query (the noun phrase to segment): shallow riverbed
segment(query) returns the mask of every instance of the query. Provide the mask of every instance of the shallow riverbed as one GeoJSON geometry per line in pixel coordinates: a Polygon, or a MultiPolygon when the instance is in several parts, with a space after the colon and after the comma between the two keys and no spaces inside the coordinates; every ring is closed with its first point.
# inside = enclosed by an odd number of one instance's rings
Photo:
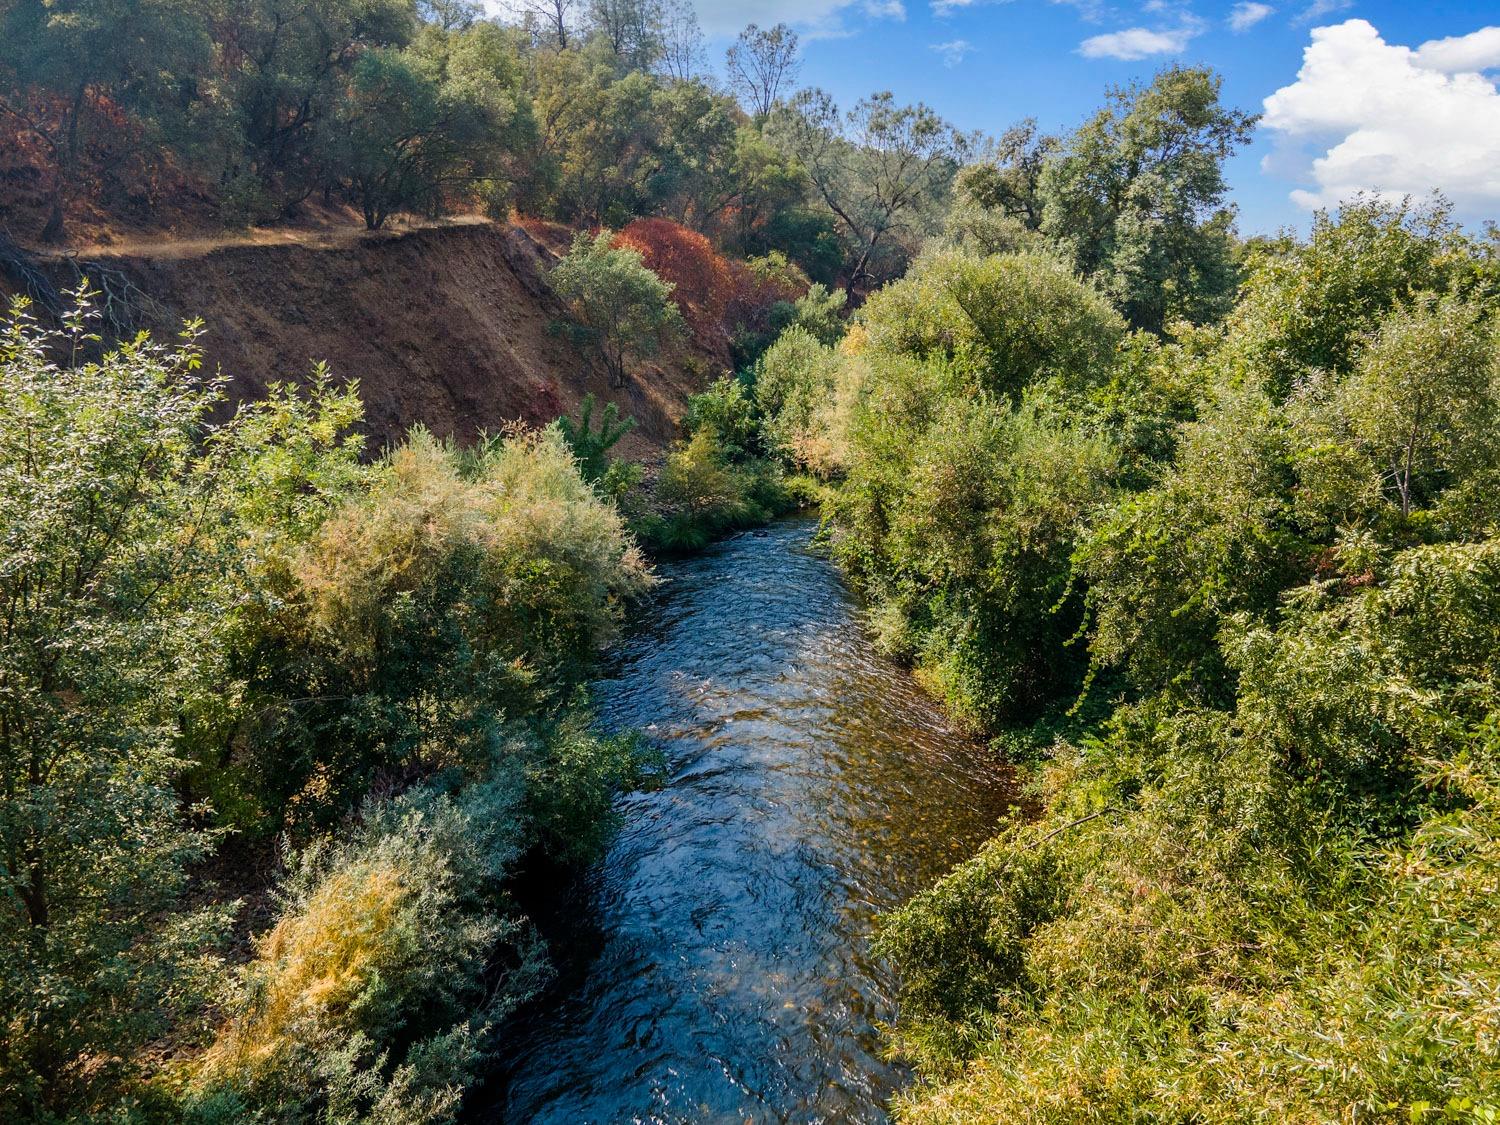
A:
{"type": "Polygon", "coordinates": [[[882,1057],[877,1025],[894,1017],[892,980],[867,949],[875,917],[926,885],[988,837],[1013,800],[1010,773],[951,725],[905,671],[877,654],[861,629],[857,607],[830,562],[807,549],[815,524],[796,519],[732,538],[691,559],[662,567],[665,583],[650,618],[619,647],[595,693],[602,723],[612,729],[639,728],[661,747],[668,764],[663,787],[623,799],[624,826],[607,857],[560,908],[570,924],[561,985],[511,1035],[482,1120],[513,1123],[868,1122],[884,1120],[884,1102],[906,1076],[882,1057]]]}

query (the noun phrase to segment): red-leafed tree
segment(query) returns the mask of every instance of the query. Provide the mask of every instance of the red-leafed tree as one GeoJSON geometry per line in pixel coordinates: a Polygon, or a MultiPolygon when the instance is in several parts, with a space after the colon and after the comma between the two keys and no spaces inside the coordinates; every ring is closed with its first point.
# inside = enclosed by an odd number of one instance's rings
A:
{"type": "Polygon", "coordinates": [[[721,325],[736,288],[729,262],[719,253],[705,236],[667,219],[647,218],[634,221],[620,231],[615,240],[615,246],[627,246],[639,252],[645,265],[665,281],[674,284],[673,298],[696,333],[708,327],[721,325]]]}

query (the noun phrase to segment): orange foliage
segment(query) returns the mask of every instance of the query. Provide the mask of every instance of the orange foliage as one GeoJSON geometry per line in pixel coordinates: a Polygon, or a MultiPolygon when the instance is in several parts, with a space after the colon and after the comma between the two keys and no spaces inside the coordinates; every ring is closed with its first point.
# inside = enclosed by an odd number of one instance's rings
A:
{"type": "Polygon", "coordinates": [[[758,276],[742,262],[725,258],[704,235],[664,218],[637,219],[619,231],[614,245],[633,248],[641,254],[645,265],[674,286],[673,297],[699,340],[722,337],[779,299],[793,299],[798,295],[777,282],[758,276]]]}
{"type": "Polygon", "coordinates": [[[662,278],[675,286],[673,296],[684,316],[697,330],[708,325],[721,325],[734,293],[734,278],[727,260],[716,251],[705,236],[666,219],[649,218],[635,220],[620,231],[614,245],[633,248],[641,254],[645,265],[662,278]]]}

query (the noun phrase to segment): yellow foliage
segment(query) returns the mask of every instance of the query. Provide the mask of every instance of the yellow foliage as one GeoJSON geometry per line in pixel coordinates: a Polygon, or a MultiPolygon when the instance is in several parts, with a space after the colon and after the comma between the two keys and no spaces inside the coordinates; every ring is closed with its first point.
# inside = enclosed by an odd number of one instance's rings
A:
{"type": "Polygon", "coordinates": [[[649,569],[617,511],[584,482],[561,436],[552,430],[511,438],[484,455],[478,474],[470,478],[461,473],[454,453],[420,429],[390,459],[371,495],[351,504],[329,521],[295,565],[314,625],[357,651],[373,649],[381,621],[395,598],[414,592],[442,572],[444,563],[463,551],[477,552],[491,602],[497,611],[512,603],[574,616],[596,642],[612,629],[616,600],[643,592],[651,583],[649,569]],[[552,581],[547,591],[536,582],[539,567],[546,569],[552,581]],[[535,607],[550,591],[563,604],[535,607]]]}
{"type": "Polygon", "coordinates": [[[274,1070],[286,1052],[309,1039],[309,1031],[336,1028],[367,989],[373,975],[398,957],[405,934],[397,922],[412,893],[404,871],[393,862],[377,860],[345,867],[329,874],[317,887],[302,910],[287,915],[257,942],[257,957],[249,972],[256,986],[249,1009],[223,1027],[201,1063],[205,1077],[253,1082],[257,1076],[274,1070]]]}
{"type": "Polygon", "coordinates": [[[850,324],[845,334],[837,345],[838,351],[845,356],[854,357],[864,353],[869,343],[869,331],[863,323],[855,322],[850,324]]]}

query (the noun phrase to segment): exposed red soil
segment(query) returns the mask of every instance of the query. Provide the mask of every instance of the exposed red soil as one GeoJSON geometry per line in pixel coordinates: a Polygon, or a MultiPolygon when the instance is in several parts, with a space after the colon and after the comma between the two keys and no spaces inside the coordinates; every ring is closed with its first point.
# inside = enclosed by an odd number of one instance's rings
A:
{"type": "MultiPolygon", "coordinates": [[[[517,420],[537,425],[574,410],[586,392],[613,403],[639,423],[621,451],[633,456],[650,456],[672,440],[687,397],[722,371],[722,357],[693,348],[637,369],[625,388],[610,388],[603,368],[549,328],[564,315],[543,279],[553,254],[521,228],[467,220],[403,232],[307,234],[300,238],[248,236],[236,239],[120,242],[110,247],[89,247],[88,256],[117,270],[162,306],[153,329],[172,331],[183,318],[203,319],[206,366],[227,374],[234,399],[256,398],[271,382],[305,380],[317,360],[327,361],[337,380],[358,380],[366,408],[366,427],[375,448],[396,441],[414,423],[465,442],[517,420]]],[[[57,262],[59,282],[72,275],[57,262]]]]}

